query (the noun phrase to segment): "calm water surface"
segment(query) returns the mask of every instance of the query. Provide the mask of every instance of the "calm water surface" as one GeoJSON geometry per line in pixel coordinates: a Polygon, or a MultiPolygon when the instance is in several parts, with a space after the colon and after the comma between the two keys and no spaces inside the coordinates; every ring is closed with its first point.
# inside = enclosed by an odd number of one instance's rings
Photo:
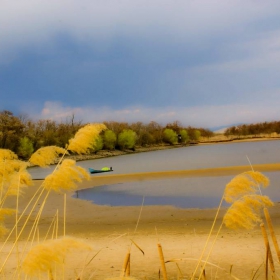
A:
{"type": "MultiPolygon", "coordinates": [[[[247,155],[253,164],[264,164],[280,162],[280,141],[277,140],[273,141],[245,142],[226,144],[221,144],[192,146],[174,149],[135,154],[78,162],[77,164],[85,168],[91,167],[97,169],[107,166],[112,166],[114,170],[113,174],[124,174],[142,172],[149,172],[192,169],[199,169],[231,166],[248,165],[247,155]]],[[[212,208],[218,205],[225,186],[233,178],[228,176],[223,177],[181,178],[136,182],[97,187],[76,192],[74,196],[83,199],[90,200],[97,204],[114,206],[121,205],[141,205],[143,197],[145,197],[144,205],[173,205],[178,207],[191,208],[212,208]]],[[[264,175],[267,175],[271,181],[270,187],[265,190],[264,194],[269,195],[272,200],[276,201],[280,201],[280,191],[279,186],[280,172],[269,172],[264,175]]],[[[34,179],[43,178],[47,175],[52,172],[53,168],[46,169],[38,168],[31,168],[30,171],[34,179]]],[[[91,176],[100,176],[98,173],[91,176]]]]}
{"type": "MultiPolygon", "coordinates": [[[[114,206],[126,206],[141,205],[144,196],[144,205],[171,205],[182,208],[214,208],[218,206],[226,184],[234,177],[231,176],[224,176],[220,177],[182,178],[176,178],[160,180],[124,183],[123,184],[107,185],[76,191],[74,197],[85,200],[89,200],[96,204],[114,206]]],[[[262,190],[263,195],[267,195],[275,202],[280,202],[280,185],[279,187],[280,172],[266,172],[265,175],[269,177],[270,181],[270,186],[266,189],[262,190]]],[[[223,207],[228,205],[224,202],[223,207]]]]}

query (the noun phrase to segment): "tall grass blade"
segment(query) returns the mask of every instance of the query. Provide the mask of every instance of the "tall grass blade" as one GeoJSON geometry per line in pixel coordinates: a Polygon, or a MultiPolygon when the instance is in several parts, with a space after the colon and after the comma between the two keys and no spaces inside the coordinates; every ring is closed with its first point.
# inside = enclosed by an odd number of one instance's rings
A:
{"type": "Polygon", "coordinates": [[[145,255],[144,251],[140,248],[140,246],[135,243],[137,242],[135,242],[131,239],[130,238],[131,241],[136,247],[138,249],[142,252],[143,255],[145,255]]]}
{"type": "Polygon", "coordinates": [[[271,252],[268,238],[264,224],[263,223],[260,225],[262,233],[263,236],[267,254],[268,261],[270,265],[270,268],[273,274],[274,277],[275,275],[275,270],[273,258],[271,252]]]}
{"type": "Polygon", "coordinates": [[[221,199],[217,210],[216,213],[214,220],[212,224],[212,226],[209,233],[205,244],[202,251],[199,259],[194,272],[192,278],[191,276],[191,280],[194,280],[195,275],[198,269],[203,258],[203,256],[207,247],[215,225],[218,217],[219,212],[221,208],[222,203],[224,199],[224,197],[223,195],[221,199]]]}
{"type": "Polygon", "coordinates": [[[274,229],[271,218],[269,212],[267,208],[264,208],[264,212],[265,216],[268,226],[273,243],[277,254],[278,260],[280,263],[280,252],[279,247],[276,236],[274,230],[274,229]]]}
{"type": "Polygon", "coordinates": [[[127,268],[130,258],[130,251],[128,251],[125,257],[122,268],[120,275],[120,277],[124,277],[126,273],[127,268]]]}
{"type": "Polygon", "coordinates": [[[169,279],[167,277],[167,273],[165,264],[163,252],[162,247],[160,243],[157,244],[160,261],[161,267],[162,270],[163,278],[165,280],[169,279]]]}

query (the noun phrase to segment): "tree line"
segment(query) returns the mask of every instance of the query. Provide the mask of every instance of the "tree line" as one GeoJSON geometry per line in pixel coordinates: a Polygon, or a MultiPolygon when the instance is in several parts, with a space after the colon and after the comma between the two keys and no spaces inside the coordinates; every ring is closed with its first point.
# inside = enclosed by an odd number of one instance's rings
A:
{"type": "Polygon", "coordinates": [[[223,133],[227,136],[231,135],[242,136],[252,135],[269,134],[275,133],[279,134],[280,132],[280,121],[273,121],[271,122],[265,122],[253,124],[242,124],[237,126],[233,126],[226,129],[227,130],[223,133]]]}
{"type": "MultiPolygon", "coordinates": [[[[10,111],[5,110],[0,112],[0,148],[9,149],[17,154],[21,158],[28,158],[33,152],[42,147],[55,145],[59,147],[65,147],[70,139],[74,136],[77,131],[86,124],[79,121],[75,121],[74,114],[71,119],[64,122],[59,122],[51,120],[39,120],[35,121],[29,118],[25,115],[16,116],[10,111]]],[[[168,145],[196,143],[201,136],[206,137],[214,135],[210,130],[202,128],[184,127],[177,121],[163,125],[153,121],[147,124],[140,122],[131,123],[123,122],[109,121],[104,123],[107,129],[101,133],[99,138],[92,144],[92,153],[96,153],[98,150],[105,149],[111,150],[116,149],[134,149],[138,146],[146,146],[168,144],[168,145]]]]}

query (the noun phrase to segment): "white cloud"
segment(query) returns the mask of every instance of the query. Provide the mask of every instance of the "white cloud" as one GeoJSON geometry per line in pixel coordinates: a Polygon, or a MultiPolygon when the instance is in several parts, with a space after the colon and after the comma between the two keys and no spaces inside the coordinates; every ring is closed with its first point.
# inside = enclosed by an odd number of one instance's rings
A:
{"type": "Polygon", "coordinates": [[[279,111],[280,101],[274,100],[269,100],[265,103],[255,105],[253,104],[244,104],[208,106],[187,107],[175,108],[168,107],[158,108],[132,108],[128,107],[121,110],[116,110],[106,107],[101,108],[85,107],[69,107],[57,102],[46,102],[40,114],[29,116],[35,119],[50,119],[63,122],[70,119],[74,116],[76,121],[89,122],[115,121],[132,123],[140,121],[148,124],[151,121],[155,121],[163,125],[169,122],[172,122],[178,120],[185,126],[191,126],[209,128],[221,126],[225,126],[237,123],[254,123],[259,122],[279,120],[280,116],[279,111]]]}

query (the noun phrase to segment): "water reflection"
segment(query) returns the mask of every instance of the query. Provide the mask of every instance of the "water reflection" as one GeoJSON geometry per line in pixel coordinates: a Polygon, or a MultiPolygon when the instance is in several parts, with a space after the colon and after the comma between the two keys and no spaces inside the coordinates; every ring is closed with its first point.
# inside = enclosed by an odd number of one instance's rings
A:
{"type": "MultiPolygon", "coordinates": [[[[121,206],[126,206],[141,205],[143,197],[145,197],[144,205],[171,205],[182,208],[214,208],[219,205],[225,186],[233,177],[231,176],[225,176],[221,177],[186,178],[181,178],[135,182],[111,185],[110,186],[106,185],[89,189],[80,190],[76,192],[74,196],[80,199],[89,200],[98,205],[121,206]]],[[[280,195],[278,182],[280,177],[280,172],[269,172],[264,175],[268,176],[271,182],[270,186],[262,191],[264,195],[268,195],[274,202],[280,201],[280,195]]],[[[223,207],[228,205],[224,202],[223,207]]]]}

